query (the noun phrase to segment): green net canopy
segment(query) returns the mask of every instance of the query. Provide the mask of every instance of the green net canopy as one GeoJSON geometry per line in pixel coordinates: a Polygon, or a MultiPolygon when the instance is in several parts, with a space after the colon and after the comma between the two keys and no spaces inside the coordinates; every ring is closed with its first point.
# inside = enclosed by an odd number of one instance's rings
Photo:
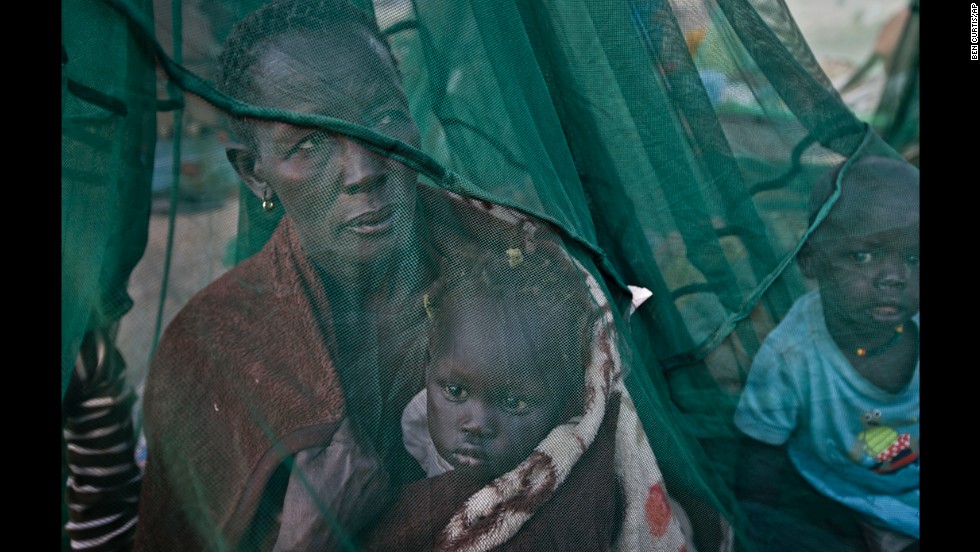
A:
{"type": "Polygon", "coordinates": [[[67,0],[62,3],[62,380],[66,550],[872,550],[919,547],[918,51],[912,30],[890,66],[901,79],[882,100],[874,125],[857,118],[820,67],[783,1],[743,0],[498,0],[488,1],[344,0],[67,0]]]}

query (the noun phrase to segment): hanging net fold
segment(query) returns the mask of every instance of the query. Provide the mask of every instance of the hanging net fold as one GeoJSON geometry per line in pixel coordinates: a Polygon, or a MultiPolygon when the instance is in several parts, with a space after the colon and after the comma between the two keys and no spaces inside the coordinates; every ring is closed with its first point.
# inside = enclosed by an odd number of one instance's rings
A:
{"type": "Polygon", "coordinates": [[[65,550],[896,550],[918,546],[918,2],[888,68],[894,77],[871,124],[856,117],[822,70],[782,0],[576,0],[540,1],[292,0],[64,0],[62,7],[62,373],[65,550]]]}

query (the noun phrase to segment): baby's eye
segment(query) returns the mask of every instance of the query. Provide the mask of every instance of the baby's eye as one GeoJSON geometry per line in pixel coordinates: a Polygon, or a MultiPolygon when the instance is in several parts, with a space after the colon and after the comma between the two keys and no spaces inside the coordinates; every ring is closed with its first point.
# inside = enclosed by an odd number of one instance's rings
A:
{"type": "Polygon", "coordinates": [[[503,403],[506,410],[517,413],[524,413],[530,406],[529,401],[522,397],[510,396],[505,397],[503,403]]]}
{"type": "Polygon", "coordinates": [[[911,254],[913,255],[909,255],[906,259],[906,262],[910,265],[915,266],[919,264],[919,255],[917,254],[911,254]]]}
{"type": "Polygon", "coordinates": [[[455,402],[460,402],[464,400],[468,397],[468,391],[461,386],[454,384],[443,384],[441,388],[444,395],[448,400],[455,402]]]}
{"type": "Polygon", "coordinates": [[[861,251],[851,253],[851,259],[860,264],[862,264],[872,261],[872,253],[861,251]]]}

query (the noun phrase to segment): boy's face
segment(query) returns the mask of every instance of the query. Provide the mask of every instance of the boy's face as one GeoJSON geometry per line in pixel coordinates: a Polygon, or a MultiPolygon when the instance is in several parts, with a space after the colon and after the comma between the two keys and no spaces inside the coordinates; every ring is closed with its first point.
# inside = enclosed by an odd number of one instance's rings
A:
{"type": "Polygon", "coordinates": [[[919,311],[919,207],[917,189],[913,198],[904,196],[893,189],[890,193],[870,193],[848,198],[842,196],[824,225],[813,237],[803,266],[804,273],[818,280],[828,328],[867,334],[893,332],[897,325],[905,322],[919,311]]]}
{"type": "MultiPolygon", "coordinates": [[[[485,316],[479,305],[465,312],[443,313],[447,332],[437,337],[426,379],[429,430],[439,454],[461,472],[486,482],[502,475],[524,460],[551,430],[570,416],[571,396],[577,386],[566,376],[563,381],[560,368],[546,366],[555,364],[554,355],[545,359],[546,352],[528,346],[526,341],[515,335],[518,331],[547,336],[556,330],[534,326],[535,322],[526,320],[520,329],[485,316]]],[[[571,365],[568,372],[576,373],[571,365]]]]}
{"type": "MultiPolygon", "coordinates": [[[[252,121],[253,148],[228,154],[236,168],[259,198],[267,187],[294,221],[302,247],[314,262],[329,270],[330,265],[353,264],[382,259],[406,239],[413,223],[416,195],[416,174],[402,163],[375,153],[343,136],[277,122],[252,121]]],[[[378,43],[363,31],[340,30],[311,39],[300,34],[286,35],[273,41],[253,67],[255,104],[334,117],[366,126],[412,145],[418,144],[418,132],[412,119],[397,74],[378,43]]]]}

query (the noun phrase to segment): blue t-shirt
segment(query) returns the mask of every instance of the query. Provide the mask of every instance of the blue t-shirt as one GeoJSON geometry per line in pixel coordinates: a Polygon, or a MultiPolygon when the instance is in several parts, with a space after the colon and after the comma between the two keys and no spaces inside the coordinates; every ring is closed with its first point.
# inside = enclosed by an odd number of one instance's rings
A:
{"type": "MultiPolygon", "coordinates": [[[[774,446],[787,443],[788,455],[803,477],[824,494],[861,513],[872,523],[919,538],[919,363],[906,389],[893,394],[874,386],[856,371],[833,341],[826,327],[818,290],[798,298],[784,319],[767,337],[755,358],[734,419],[736,426],[749,436],[774,446]]],[[[917,313],[912,321],[919,324],[917,313]]]]}

